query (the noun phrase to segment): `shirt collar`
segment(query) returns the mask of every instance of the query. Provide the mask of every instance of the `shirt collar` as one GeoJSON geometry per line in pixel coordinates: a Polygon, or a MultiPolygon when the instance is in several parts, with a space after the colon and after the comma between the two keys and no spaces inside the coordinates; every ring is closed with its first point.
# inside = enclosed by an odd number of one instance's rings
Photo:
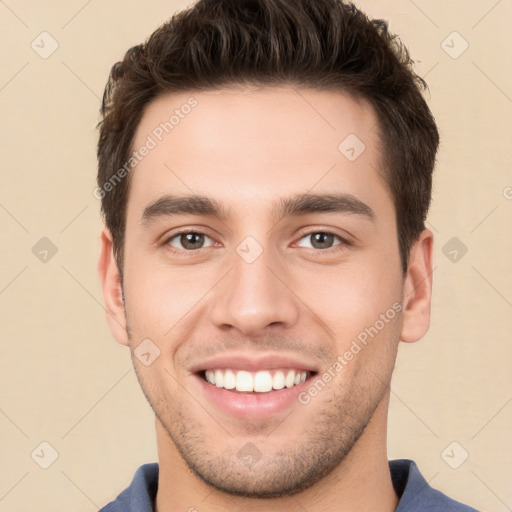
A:
{"type": "MultiPolygon", "coordinates": [[[[422,505],[437,505],[444,510],[474,511],[475,509],[465,506],[452,500],[440,492],[431,488],[420,472],[415,462],[409,459],[389,460],[389,467],[393,486],[400,500],[395,512],[409,512],[423,510],[422,505]]],[[[158,482],[159,468],[158,463],[147,463],[138,468],[129,487],[119,495],[117,499],[99,512],[154,512],[154,503],[158,488],[158,482]]]]}

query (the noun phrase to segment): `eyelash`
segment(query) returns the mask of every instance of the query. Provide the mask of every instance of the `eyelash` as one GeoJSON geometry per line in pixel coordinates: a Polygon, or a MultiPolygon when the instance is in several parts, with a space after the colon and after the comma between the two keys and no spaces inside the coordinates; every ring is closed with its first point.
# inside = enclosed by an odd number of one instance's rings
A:
{"type": "MultiPolygon", "coordinates": [[[[162,245],[166,246],[167,250],[174,254],[181,255],[188,253],[190,254],[199,253],[202,249],[206,249],[209,247],[204,247],[197,249],[186,250],[184,249],[178,249],[170,245],[170,241],[183,234],[199,234],[211,238],[207,233],[199,229],[192,230],[189,228],[174,233],[173,235],[165,239],[162,245]]],[[[313,230],[301,234],[298,240],[311,235],[321,233],[325,235],[332,235],[341,241],[340,243],[326,249],[321,249],[309,248],[316,252],[327,253],[336,252],[352,245],[352,243],[339,235],[333,232],[325,230],[313,230]]]]}

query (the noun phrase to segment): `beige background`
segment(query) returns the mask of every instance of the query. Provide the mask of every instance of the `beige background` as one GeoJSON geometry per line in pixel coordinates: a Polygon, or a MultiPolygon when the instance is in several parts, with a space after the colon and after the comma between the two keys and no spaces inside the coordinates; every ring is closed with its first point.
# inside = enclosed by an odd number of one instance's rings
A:
{"type": "MultiPolygon", "coordinates": [[[[186,2],[174,1],[44,1],[5,0],[0,2],[1,53],[0,90],[2,148],[0,202],[0,221],[2,226],[0,292],[2,330],[1,355],[0,438],[1,442],[0,511],[95,511],[127,486],[140,463],[157,460],[153,416],[138,386],[127,350],[114,342],[107,327],[96,270],[101,223],[98,201],[92,196],[96,172],[95,149],[99,101],[111,65],[186,2]],[[59,251],[42,263],[31,250],[42,237],[48,237],[59,251]],[[31,41],[40,53],[51,49],[51,40],[38,34],[46,30],[58,43],[58,49],[45,60],[31,48],[31,41]],[[59,455],[47,470],[39,466],[51,460],[46,441],[59,455]]],[[[512,76],[510,63],[512,4],[510,0],[453,1],[439,0],[364,0],[358,4],[373,16],[389,19],[392,31],[399,33],[418,63],[417,71],[429,81],[431,107],[439,125],[442,139],[429,224],[436,234],[432,323],[428,335],[419,343],[401,346],[393,382],[389,427],[389,458],[414,458],[431,484],[455,498],[488,512],[512,511],[510,430],[512,425],[512,236],[512,179],[511,166],[512,76]],[[454,236],[467,247],[467,253],[454,262],[445,246],[454,236]],[[468,457],[457,470],[449,466],[459,464],[467,450],[468,457]],[[465,40],[470,47],[457,58],[452,58],[464,48],[465,40]]]]}

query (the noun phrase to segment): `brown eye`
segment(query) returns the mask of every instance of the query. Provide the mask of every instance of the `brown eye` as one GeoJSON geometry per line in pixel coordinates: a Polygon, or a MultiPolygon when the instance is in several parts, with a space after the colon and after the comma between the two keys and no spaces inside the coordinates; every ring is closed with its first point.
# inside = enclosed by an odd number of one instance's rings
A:
{"type": "Polygon", "coordinates": [[[301,241],[306,239],[306,245],[299,242],[298,246],[307,247],[315,249],[329,249],[336,245],[340,245],[342,239],[338,236],[331,233],[325,232],[313,232],[315,233],[310,233],[301,238],[301,241]],[[341,241],[337,243],[334,243],[336,238],[341,241]]]}
{"type": "Polygon", "coordinates": [[[170,238],[168,242],[170,246],[180,249],[190,251],[200,249],[211,245],[213,244],[209,243],[205,246],[205,241],[209,240],[211,242],[210,238],[202,233],[194,232],[183,232],[185,233],[180,233],[170,238]]]}

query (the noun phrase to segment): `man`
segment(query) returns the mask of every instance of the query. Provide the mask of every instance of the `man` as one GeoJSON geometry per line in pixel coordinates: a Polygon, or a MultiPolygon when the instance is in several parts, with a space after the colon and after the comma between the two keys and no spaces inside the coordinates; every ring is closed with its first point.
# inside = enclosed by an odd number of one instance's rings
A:
{"type": "Polygon", "coordinates": [[[106,226],[102,235],[99,268],[109,322],[116,341],[130,347],[138,380],[155,413],[159,462],[141,466],[128,489],[102,510],[107,511],[377,511],[474,510],[429,487],[412,460],[387,461],[386,430],[391,378],[399,342],[416,342],[428,331],[431,298],[433,234],[423,225],[430,205],[432,176],[439,139],[435,122],[420,92],[426,84],[414,74],[408,53],[380,20],[370,20],[353,5],[334,0],[201,0],[156,30],[145,44],[134,47],[113,68],[104,96],[98,150],[99,167],[97,196],[101,197],[106,226]]]}

